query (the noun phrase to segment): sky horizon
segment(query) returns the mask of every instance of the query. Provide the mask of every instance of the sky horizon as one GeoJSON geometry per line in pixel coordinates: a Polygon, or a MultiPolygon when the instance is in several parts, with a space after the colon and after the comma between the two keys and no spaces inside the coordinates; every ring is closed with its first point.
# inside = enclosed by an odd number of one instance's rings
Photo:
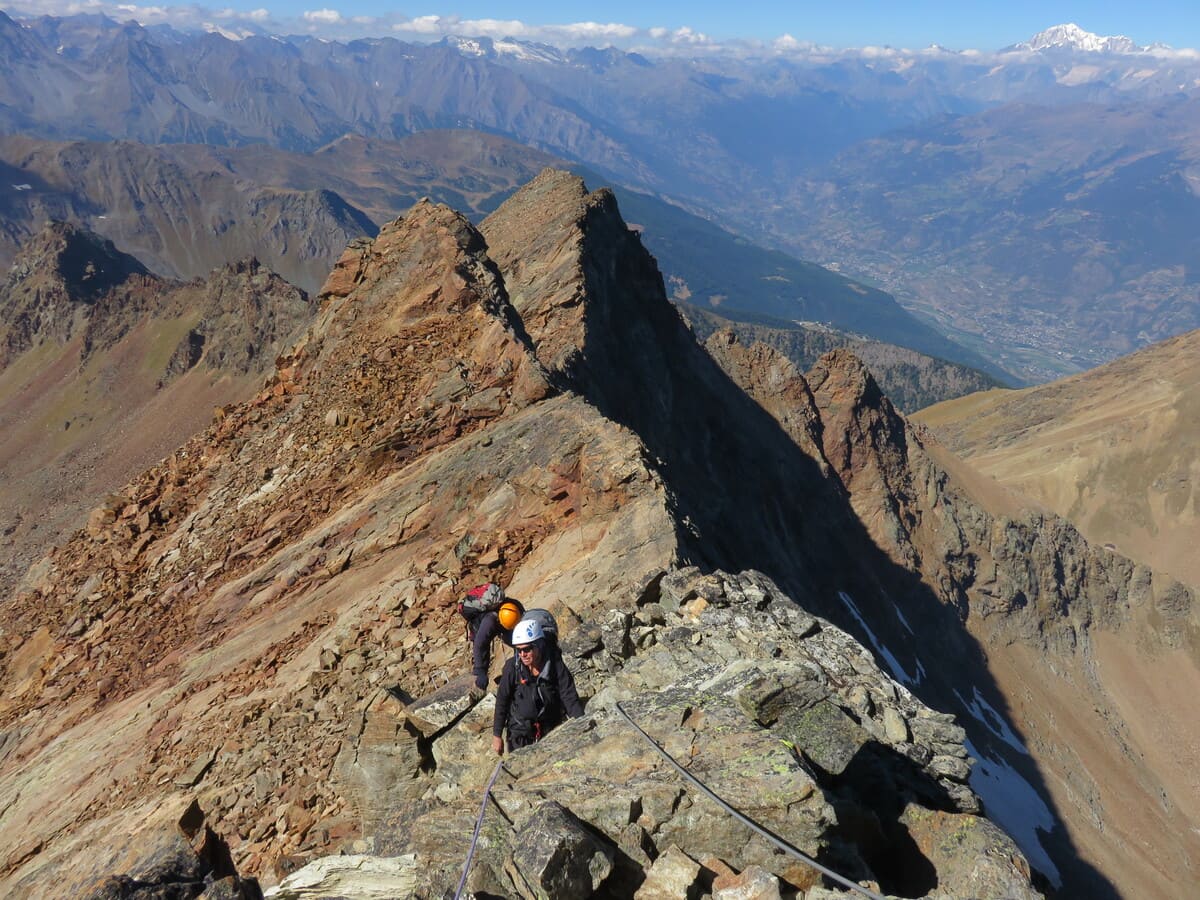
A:
{"type": "Polygon", "coordinates": [[[755,2],[731,5],[660,0],[656,3],[610,0],[603,4],[573,0],[456,0],[450,4],[417,0],[418,5],[401,8],[376,0],[322,0],[252,0],[212,6],[168,0],[143,5],[103,0],[0,0],[0,8],[17,17],[102,12],[121,21],[219,29],[233,35],[252,29],[335,38],[390,35],[402,39],[437,39],[446,34],[517,38],[558,44],[704,46],[742,41],[769,44],[781,41],[841,48],[882,46],[918,50],[935,44],[951,50],[995,51],[1026,39],[1054,25],[1072,23],[1100,36],[1123,35],[1144,46],[1159,42],[1180,50],[1200,47],[1200,16],[1192,5],[1176,0],[1147,0],[1142,4],[1048,0],[1036,3],[1029,0],[969,5],[943,0],[852,0],[844,4],[755,2]]]}

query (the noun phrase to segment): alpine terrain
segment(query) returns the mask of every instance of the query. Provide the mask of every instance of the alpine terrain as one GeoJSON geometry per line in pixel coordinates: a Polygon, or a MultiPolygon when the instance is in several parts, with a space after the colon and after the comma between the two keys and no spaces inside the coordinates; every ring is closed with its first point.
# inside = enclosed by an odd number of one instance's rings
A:
{"type": "MultiPolygon", "coordinates": [[[[221,404],[207,427],[98,503],[82,528],[28,569],[0,611],[0,890],[13,896],[204,897],[443,896],[459,882],[489,774],[496,774],[465,887],[477,896],[849,896],[848,891],[732,816],[673,767],[625,718],[718,795],[806,855],[877,893],[906,897],[1189,897],[1200,858],[1195,733],[1160,685],[1196,686],[1194,593],[1171,577],[1086,540],[1068,521],[1022,503],[898,413],[861,361],[844,347],[822,355],[804,375],[779,351],[720,327],[701,345],[668,299],[659,268],[606,189],[590,193],[576,175],[546,169],[477,225],[447,207],[424,199],[375,234],[351,241],[320,290],[318,311],[249,398],[221,404]],[[564,662],[576,674],[586,712],[496,763],[489,732],[495,695],[472,691],[457,598],[485,580],[558,617],[564,662]]],[[[107,297],[144,272],[96,276],[83,295],[16,290],[4,334],[13,369],[30,353],[74,353],[65,368],[87,372],[87,349],[138,336],[68,297],[107,297]]],[[[157,346],[194,362],[160,390],[201,377],[218,341],[191,322],[157,346]]],[[[305,305],[287,292],[256,305],[274,323],[220,357],[284,334],[282,311],[305,305]]]]}
{"type": "Polygon", "coordinates": [[[1200,331],[1192,331],[1072,378],[1020,391],[993,391],[971,395],[924,410],[917,417],[976,469],[1029,496],[1077,524],[1087,537],[1157,569],[1169,572],[1191,585],[1200,585],[1200,562],[1194,549],[1200,523],[1194,484],[1200,479],[1200,436],[1197,432],[1200,373],[1200,331]]]}
{"type": "Polygon", "coordinates": [[[228,264],[193,282],[170,281],[149,274],[139,262],[96,235],[58,222],[47,226],[24,245],[0,286],[0,535],[0,592],[7,596],[29,565],[80,525],[95,502],[174,449],[210,421],[213,408],[252,396],[279,350],[289,345],[315,312],[315,305],[302,293],[251,259],[228,264]]]}
{"type": "MultiPolygon", "coordinates": [[[[367,142],[398,141],[435,129],[465,129],[505,137],[722,224],[749,241],[821,263],[895,299],[970,351],[955,353],[870,334],[1024,383],[1050,381],[1196,327],[1197,104],[1200,64],[1195,53],[1061,25],[999,50],[937,47],[836,49],[789,38],[758,46],[707,44],[640,51],[589,47],[563,49],[512,39],[450,34],[432,44],[379,35],[346,41],[244,30],[191,32],[92,15],[12,17],[0,12],[0,133],[48,140],[203,145],[243,150],[263,164],[262,147],[316,157],[350,133],[367,142]]],[[[334,177],[297,193],[248,187],[234,217],[204,213],[180,223],[183,239],[214,229],[228,244],[257,222],[281,253],[281,222],[319,218],[322,232],[356,227],[353,215],[325,191],[343,195],[334,177]]],[[[356,203],[379,225],[427,193],[468,212],[488,190],[464,170],[462,183],[440,182],[463,200],[428,190],[397,203],[386,215],[356,203]]],[[[0,210],[21,186],[38,191],[39,181],[0,168],[0,210]]],[[[379,196],[406,194],[420,167],[378,180],[379,196]]],[[[202,162],[217,166],[210,189],[233,182],[216,150],[202,162]]],[[[369,152],[347,164],[350,175],[373,175],[369,152]]],[[[278,270],[307,290],[321,283],[311,268],[302,276],[278,270]]],[[[293,159],[278,169],[288,180],[313,169],[293,159]]],[[[338,244],[287,248],[296,257],[338,244]]],[[[134,252],[97,223],[81,223],[134,252]]],[[[155,165],[147,180],[159,186],[163,167],[155,165]]],[[[861,334],[863,325],[833,324],[861,334]]]]}

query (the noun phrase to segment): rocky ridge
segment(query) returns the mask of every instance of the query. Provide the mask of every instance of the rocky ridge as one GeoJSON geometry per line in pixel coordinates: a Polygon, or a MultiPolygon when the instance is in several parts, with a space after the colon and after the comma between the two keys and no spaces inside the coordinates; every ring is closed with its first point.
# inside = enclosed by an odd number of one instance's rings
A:
{"type": "Polygon", "coordinates": [[[841,347],[851,350],[867,367],[885,395],[905,414],[910,414],[928,405],[999,386],[1000,382],[985,373],[893,344],[886,343],[814,323],[785,325],[781,323],[762,324],[725,318],[703,309],[686,304],[680,304],[685,316],[700,340],[705,342],[715,332],[730,328],[744,345],[765,344],[787,357],[796,368],[806,372],[824,354],[841,347]]]}
{"type": "MultiPolygon", "coordinates": [[[[860,635],[898,680],[937,706],[956,709],[979,764],[971,778],[990,811],[1015,794],[1041,804],[1012,832],[1035,867],[1074,890],[1112,889],[1075,845],[1077,803],[1042,781],[1038,765],[1063,746],[1048,739],[1025,749],[1012,729],[1023,707],[1008,706],[991,659],[1024,635],[1041,651],[1082,646],[1095,626],[1120,622],[1131,601],[1171,594],[1157,578],[1089,548],[1064,523],[988,513],[969,477],[901,419],[854,356],[835,351],[803,378],[785,358],[723,335],[701,349],[666,298],[658,271],[606,191],[588,192],[577,178],[547,171],[477,228],[447,208],[423,202],[372,240],[351,243],[324,288],[320,315],[251,402],[223,407],[212,425],[95,512],[87,529],[31,570],[24,590],[3,609],[0,795],[8,844],[0,846],[0,884],[34,894],[50,875],[80,893],[122,868],[93,854],[134,814],[170,830],[174,822],[145,812],[163,792],[196,798],[241,870],[271,883],[310,858],[343,849],[363,849],[390,819],[426,812],[423,745],[398,751],[407,772],[378,814],[364,810],[363,738],[395,745],[413,706],[467,667],[452,604],[464,586],[489,578],[505,583],[515,597],[553,609],[567,635],[581,635],[644,593],[642,576],[689,562],[709,571],[758,569],[798,604],[860,635]],[[46,786],[68,780],[73,787],[46,808],[46,786]]],[[[924,761],[960,787],[969,767],[945,747],[924,761]]],[[[895,700],[891,719],[894,750],[902,724],[916,735],[917,706],[895,700]]],[[[953,808],[933,811],[960,814],[969,792],[941,785],[953,808]]],[[[440,766],[442,802],[454,800],[453,767],[440,766]]],[[[1173,594],[1170,605],[1186,611],[1191,598],[1173,594]]],[[[1070,708],[1046,696],[1050,716],[1070,708]]]]}
{"type": "MultiPolygon", "coordinates": [[[[536,745],[504,757],[466,888],[476,896],[689,896],[736,897],[758,880],[764,897],[799,891],[804,897],[853,896],[823,889],[819,873],[774,847],[683,780],[624,718],[623,709],[664,749],[707,785],[795,847],[874,889],[903,896],[1039,898],[1023,856],[1007,836],[979,814],[979,800],[964,783],[969,766],[962,730],[882,672],[868,651],[834,625],[807,614],[761,573],[704,574],[693,568],[652,575],[631,607],[612,609],[602,621],[578,629],[563,651],[589,701],[587,715],[560,727],[536,745]]],[[[371,705],[353,753],[362,781],[388,790],[362,791],[354,798],[376,856],[323,858],[286,878],[268,897],[441,895],[457,882],[492,757],[489,751],[492,696],[476,702],[461,679],[434,695],[405,705],[384,693],[371,705]]]]}

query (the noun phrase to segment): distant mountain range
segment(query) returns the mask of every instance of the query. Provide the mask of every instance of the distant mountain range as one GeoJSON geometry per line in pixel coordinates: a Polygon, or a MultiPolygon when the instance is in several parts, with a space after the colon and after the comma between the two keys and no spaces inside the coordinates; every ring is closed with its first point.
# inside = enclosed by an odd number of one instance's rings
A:
{"type": "Polygon", "coordinates": [[[813,47],[681,57],[465,37],[418,45],[385,38],[342,42],[254,35],[240,41],[88,16],[17,21],[0,13],[0,131],[52,139],[127,140],[231,146],[266,144],[292,152],[313,152],[349,133],[389,141],[434,128],[466,128],[504,135],[600,174],[603,179],[659,196],[766,245],[821,262],[894,292],[905,305],[958,337],[1017,380],[1036,381],[1071,372],[1196,325],[1191,277],[1195,139],[1188,126],[1200,80],[1200,58],[1159,47],[1141,48],[1064,24],[999,53],[929,51],[842,52],[813,47]],[[960,176],[1011,159],[982,181],[960,176]],[[1049,298],[1068,296],[1063,322],[1049,298]]]}
{"type": "MultiPolygon", "coordinates": [[[[346,244],[356,236],[373,236],[381,225],[403,213],[422,195],[460,206],[480,218],[554,158],[495,135],[466,130],[421,132],[393,142],[347,135],[310,154],[291,153],[262,145],[234,148],[179,144],[149,146],[131,142],[53,142],[0,137],[0,169],[24,189],[0,197],[0,264],[47,219],[64,219],[105,236],[164,276],[191,278],[250,254],[311,294],[317,291],[346,244]]],[[[657,257],[676,299],[720,311],[725,316],[815,322],[977,368],[990,368],[986,359],[954,343],[903,309],[889,294],[786,254],[757,247],[695,215],[648,194],[622,189],[617,192],[622,207],[657,257]]],[[[935,387],[926,402],[958,395],[935,387]]],[[[590,173],[591,183],[601,183],[602,175],[590,173]]]]}

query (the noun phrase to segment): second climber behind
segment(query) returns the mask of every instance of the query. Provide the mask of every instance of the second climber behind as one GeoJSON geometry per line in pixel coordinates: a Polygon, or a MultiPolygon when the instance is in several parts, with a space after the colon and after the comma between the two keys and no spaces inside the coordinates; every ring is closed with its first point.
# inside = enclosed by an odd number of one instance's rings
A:
{"type": "Polygon", "coordinates": [[[511,645],[511,634],[514,627],[524,616],[525,610],[519,602],[507,597],[502,589],[494,583],[486,583],[470,590],[459,606],[459,611],[466,621],[468,639],[472,646],[472,671],[476,691],[484,691],[487,687],[494,638],[498,638],[506,645],[511,645]]]}
{"type": "Polygon", "coordinates": [[[511,636],[515,654],[506,661],[497,690],[493,726],[493,750],[500,755],[505,747],[504,735],[507,730],[507,747],[509,751],[534,743],[567,717],[576,718],[584,713],[572,676],[559,653],[548,653],[545,637],[541,623],[534,619],[523,619],[514,628],[511,636]]]}

